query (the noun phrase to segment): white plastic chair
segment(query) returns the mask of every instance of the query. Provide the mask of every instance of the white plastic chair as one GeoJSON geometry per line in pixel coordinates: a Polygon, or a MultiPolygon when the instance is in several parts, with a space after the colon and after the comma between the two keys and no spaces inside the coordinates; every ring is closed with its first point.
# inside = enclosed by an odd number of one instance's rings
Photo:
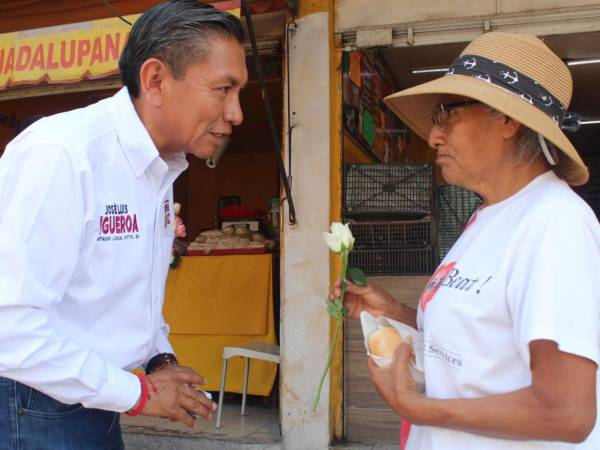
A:
{"type": "Polygon", "coordinates": [[[241,411],[241,416],[245,415],[246,398],[247,394],[250,359],[255,359],[273,362],[279,364],[280,358],[279,346],[273,344],[261,343],[253,343],[238,347],[224,347],[223,352],[223,365],[218,405],[216,427],[217,429],[221,427],[221,421],[222,409],[227,368],[229,358],[238,356],[245,358],[244,380],[243,387],[243,393],[241,411]]]}

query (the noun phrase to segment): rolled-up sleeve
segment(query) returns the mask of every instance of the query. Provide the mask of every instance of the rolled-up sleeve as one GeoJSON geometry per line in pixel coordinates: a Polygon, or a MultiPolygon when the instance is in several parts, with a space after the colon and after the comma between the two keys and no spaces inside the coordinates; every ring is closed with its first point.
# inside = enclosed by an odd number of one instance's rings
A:
{"type": "Polygon", "coordinates": [[[137,401],[140,390],[139,381],[135,375],[111,364],[52,326],[49,318],[53,305],[61,301],[78,261],[85,222],[85,200],[82,185],[82,171],[73,156],[68,156],[60,146],[28,146],[21,143],[14,148],[8,148],[0,165],[0,316],[2,323],[0,330],[0,375],[29,385],[64,403],[82,403],[84,406],[121,412],[130,409],[137,401]]]}

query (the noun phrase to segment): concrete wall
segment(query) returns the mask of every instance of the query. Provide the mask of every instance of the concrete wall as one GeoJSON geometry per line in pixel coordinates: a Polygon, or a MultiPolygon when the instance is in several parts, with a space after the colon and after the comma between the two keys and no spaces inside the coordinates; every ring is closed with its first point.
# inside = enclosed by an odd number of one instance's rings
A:
{"type": "Polygon", "coordinates": [[[393,26],[400,23],[410,23],[435,20],[464,19],[474,17],[521,13],[528,11],[563,11],[575,8],[587,8],[600,5],[600,0],[481,0],[477,1],[469,0],[431,0],[427,1],[417,0],[379,0],[375,3],[371,0],[336,0],[336,31],[341,31],[385,25],[393,26]]]}
{"type": "Polygon", "coordinates": [[[311,409],[321,371],[325,365],[328,348],[330,326],[324,303],[328,291],[329,275],[329,254],[321,235],[329,226],[330,159],[329,50],[328,41],[329,17],[327,12],[316,12],[297,20],[297,30],[290,40],[290,100],[295,124],[292,141],[292,190],[298,222],[296,226],[289,226],[286,202],[283,213],[283,242],[281,260],[281,401],[282,449],[320,450],[329,448],[329,382],[325,384],[318,409],[314,414],[311,409]]]}
{"type": "Polygon", "coordinates": [[[489,15],[496,13],[496,0],[456,0],[452,1],[444,0],[405,0],[401,1],[393,0],[379,0],[375,2],[371,0],[336,0],[336,31],[344,31],[348,29],[365,28],[384,24],[391,25],[402,23],[435,20],[445,18],[489,15]]]}

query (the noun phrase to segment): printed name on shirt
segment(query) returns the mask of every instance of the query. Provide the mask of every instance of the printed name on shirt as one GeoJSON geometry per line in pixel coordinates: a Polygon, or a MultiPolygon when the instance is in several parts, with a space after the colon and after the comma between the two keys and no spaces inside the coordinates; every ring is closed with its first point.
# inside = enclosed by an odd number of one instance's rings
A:
{"type": "Polygon", "coordinates": [[[478,294],[480,293],[483,286],[492,279],[492,276],[484,277],[486,281],[482,281],[482,278],[472,278],[460,275],[460,271],[454,267],[447,275],[441,284],[441,287],[446,287],[451,288],[457,290],[465,291],[469,291],[475,287],[477,287],[475,292],[478,294]]]}
{"type": "Polygon", "coordinates": [[[475,293],[479,295],[482,289],[492,278],[492,276],[482,277],[468,277],[461,274],[460,270],[455,267],[458,261],[454,261],[440,266],[427,283],[419,301],[420,306],[423,312],[425,312],[428,304],[433,299],[440,288],[448,288],[463,291],[469,291],[476,288],[475,293]]]}
{"type": "Polygon", "coordinates": [[[456,265],[456,261],[454,261],[449,263],[439,266],[435,273],[431,277],[424,290],[419,301],[420,306],[423,312],[425,312],[428,304],[435,296],[439,288],[442,284],[450,272],[454,267],[456,265]]]}
{"type": "Polygon", "coordinates": [[[463,360],[462,356],[454,352],[449,351],[430,341],[425,341],[425,356],[435,358],[444,362],[450,367],[454,369],[460,369],[463,365],[463,360]]]}
{"type": "Polygon", "coordinates": [[[137,215],[134,213],[129,213],[129,208],[127,204],[114,204],[106,204],[105,210],[105,214],[100,216],[100,220],[99,235],[96,241],[117,241],[139,239],[139,229],[137,215]]]}
{"type": "Polygon", "coordinates": [[[164,227],[166,228],[167,226],[171,224],[170,204],[170,202],[167,198],[164,202],[164,227]]]}
{"type": "Polygon", "coordinates": [[[105,215],[109,215],[126,214],[128,213],[128,208],[127,204],[107,204],[106,207],[105,215]]]}

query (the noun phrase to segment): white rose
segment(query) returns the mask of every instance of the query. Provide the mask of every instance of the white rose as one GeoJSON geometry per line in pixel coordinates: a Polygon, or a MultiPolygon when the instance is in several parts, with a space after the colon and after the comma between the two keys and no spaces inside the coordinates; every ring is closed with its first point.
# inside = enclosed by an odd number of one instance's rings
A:
{"type": "Polygon", "coordinates": [[[323,233],[326,242],[331,251],[335,253],[340,253],[345,250],[351,251],[355,239],[352,235],[349,225],[336,222],[331,224],[330,233],[323,233]]]}

